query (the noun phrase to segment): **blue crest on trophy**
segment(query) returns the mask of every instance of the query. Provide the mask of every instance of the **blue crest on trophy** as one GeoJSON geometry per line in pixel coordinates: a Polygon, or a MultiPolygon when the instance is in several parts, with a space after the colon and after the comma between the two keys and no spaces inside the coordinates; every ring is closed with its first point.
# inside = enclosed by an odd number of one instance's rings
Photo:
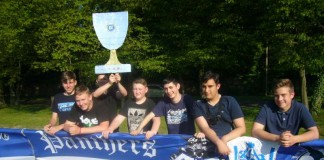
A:
{"type": "Polygon", "coordinates": [[[95,73],[98,74],[113,73],[130,72],[131,68],[130,64],[121,64],[118,59],[117,57],[116,50],[121,47],[125,40],[127,34],[128,26],[128,14],[127,10],[122,12],[118,12],[98,13],[93,13],[93,23],[96,34],[101,44],[106,48],[110,50],[110,57],[108,62],[104,65],[100,65],[95,67],[95,73]]]}

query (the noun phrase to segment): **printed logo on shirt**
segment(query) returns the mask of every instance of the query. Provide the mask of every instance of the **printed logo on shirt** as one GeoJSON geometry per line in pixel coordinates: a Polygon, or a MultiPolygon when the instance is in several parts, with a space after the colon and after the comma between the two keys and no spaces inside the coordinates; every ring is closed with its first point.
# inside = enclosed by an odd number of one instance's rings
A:
{"type": "Polygon", "coordinates": [[[98,119],[97,118],[93,118],[91,119],[87,117],[84,117],[83,114],[80,118],[81,122],[82,123],[84,127],[90,127],[98,125],[98,119]]]}
{"type": "Polygon", "coordinates": [[[74,106],[75,102],[64,102],[62,103],[58,103],[58,110],[61,112],[67,112],[71,111],[72,107],[74,106]]]}
{"type": "Polygon", "coordinates": [[[185,109],[179,109],[177,110],[169,110],[167,113],[167,123],[170,124],[181,124],[183,122],[188,121],[187,112],[187,110],[185,109]]]}
{"type": "Polygon", "coordinates": [[[136,130],[137,128],[145,117],[145,113],[146,111],[145,109],[141,109],[129,108],[128,113],[128,123],[130,127],[130,131],[136,130]]]}

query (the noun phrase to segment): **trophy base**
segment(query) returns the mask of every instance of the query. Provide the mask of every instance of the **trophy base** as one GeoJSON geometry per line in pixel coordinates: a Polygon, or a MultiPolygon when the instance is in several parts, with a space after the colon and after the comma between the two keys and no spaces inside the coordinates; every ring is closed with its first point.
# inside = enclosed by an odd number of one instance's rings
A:
{"type": "Polygon", "coordinates": [[[117,64],[113,65],[99,65],[95,66],[95,74],[99,74],[116,73],[120,73],[131,72],[131,65],[129,64],[117,64]]]}

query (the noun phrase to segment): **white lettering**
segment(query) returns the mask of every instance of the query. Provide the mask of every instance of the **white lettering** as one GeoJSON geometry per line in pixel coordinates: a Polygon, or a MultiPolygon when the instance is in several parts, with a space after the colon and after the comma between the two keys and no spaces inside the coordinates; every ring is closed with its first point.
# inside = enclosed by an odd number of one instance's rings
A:
{"type": "MultiPolygon", "coordinates": [[[[42,131],[35,131],[41,135],[40,140],[44,141],[48,145],[43,150],[50,150],[52,154],[58,153],[59,150],[68,149],[72,150],[81,148],[84,150],[88,149],[92,150],[97,149],[95,150],[100,150],[111,151],[108,155],[112,155],[116,153],[116,152],[120,152],[125,153],[130,152],[136,155],[140,154],[140,152],[144,152],[142,156],[147,156],[151,158],[156,156],[156,149],[154,148],[155,140],[151,141],[146,141],[142,142],[137,140],[107,140],[103,138],[90,136],[91,137],[65,137],[51,136],[46,134],[42,131]],[[139,150],[141,147],[144,151],[139,150]]],[[[8,139],[9,135],[0,134],[0,139],[8,139]]]]}
{"type": "Polygon", "coordinates": [[[119,151],[126,153],[127,151],[128,150],[124,150],[123,147],[126,143],[127,145],[127,141],[123,140],[117,140],[118,146],[119,151]]]}
{"type": "Polygon", "coordinates": [[[136,140],[137,141],[131,140],[130,139],[131,144],[131,148],[133,153],[137,155],[138,153],[139,155],[140,151],[136,150],[136,143],[140,143],[140,141],[136,140]]]}
{"type": "Polygon", "coordinates": [[[42,137],[40,138],[41,140],[46,142],[47,144],[47,145],[44,150],[50,149],[52,153],[58,153],[57,149],[61,149],[65,146],[64,145],[60,138],[56,136],[53,136],[49,137],[45,134],[44,133],[43,131],[36,131],[36,133],[39,133],[42,137]]]}
{"type": "Polygon", "coordinates": [[[110,155],[114,154],[116,151],[116,146],[113,140],[109,140],[109,141],[111,145],[112,151],[113,152],[108,155],[110,155]]]}
{"type": "Polygon", "coordinates": [[[143,149],[146,150],[146,151],[143,156],[147,156],[151,158],[156,156],[156,149],[154,148],[155,140],[151,141],[145,141],[143,144],[143,149]]]}
{"type": "Polygon", "coordinates": [[[79,148],[75,142],[72,137],[63,137],[61,138],[65,139],[65,143],[68,148],[70,149],[75,148],[73,149],[78,149],[79,148]]]}
{"type": "Polygon", "coordinates": [[[6,141],[10,139],[8,134],[2,133],[0,133],[0,139],[5,140],[6,140],[6,141]]]}

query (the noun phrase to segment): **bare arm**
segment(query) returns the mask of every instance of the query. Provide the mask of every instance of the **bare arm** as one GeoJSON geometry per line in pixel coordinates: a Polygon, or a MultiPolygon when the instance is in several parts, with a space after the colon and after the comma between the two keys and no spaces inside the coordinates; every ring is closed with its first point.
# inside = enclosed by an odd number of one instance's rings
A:
{"type": "Polygon", "coordinates": [[[99,125],[91,127],[81,127],[80,130],[80,134],[90,134],[97,133],[101,132],[100,133],[108,128],[109,122],[110,121],[104,121],[99,124],[99,125]]]}
{"type": "Polygon", "coordinates": [[[107,129],[103,131],[102,132],[103,137],[107,139],[109,138],[109,134],[113,133],[115,129],[119,127],[121,123],[125,120],[126,117],[122,116],[123,115],[118,114],[113,120],[107,129]]]}
{"type": "Polygon", "coordinates": [[[153,117],[153,121],[152,119],[153,122],[152,127],[150,131],[147,131],[146,136],[145,134],[146,139],[150,139],[152,136],[156,135],[159,129],[161,122],[161,118],[159,117],[153,117]]]}
{"type": "Polygon", "coordinates": [[[48,129],[50,130],[44,131],[47,133],[51,135],[55,135],[55,133],[63,129],[64,128],[64,124],[60,124],[60,125],[53,126],[48,129]]]}
{"type": "Polygon", "coordinates": [[[230,151],[230,150],[226,143],[224,142],[220,139],[219,138],[214,130],[210,128],[206,120],[203,116],[202,116],[195,118],[195,121],[197,124],[200,130],[204,133],[207,138],[217,146],[218,152],[222,155],[229,155],[230,151]]]}
{"type": "Polygon", "coordinates": [[[55,126],[58,120],[58,113],[54,112],[52,112],[52,116],[49,124],[52,126],[55,126]]]}
{"type": "Polygon", "coordinates": [[[117,86],[118,84],[118,89],[120,93],[122,96],[122,97],[126,97],[128,93],[127,92],[127,91],[124,86],[120,83],[121,79],[121,75],[120,77],[119,73],[116,73],[115,75],[117,86]]]}
{"type": "Polygon", "coordinates": [[[243,117],[239,118],[238,118],[233,121],[234,125],[235,128],[230,132],[222,137],[221,139],[226,143],[231,140],[241,136],[245,134],[246,130],[245,122],[243,117]]]}
{"type": "MultiPolygon", "coordinates": [[[[49,134],[53,135],[58,131],[54,131],[57,129],[53,128],[56,124],[58,119],[58,114],[56,112],[52,112],[52,116],[50,120],[49,124],[45,125],[43,128],[44,131],[49,134]]],[[[59,130],[63,128],[63,124],[60,129],[59,130]]]]}
{"type": "Polygon", "coordinates": [[[254,122],[252,130],[252,136],[258,138],[265,140],[272,141],[274,141],[279,142],[280,136],[275,134],[270,133],[266,131],[265,130],[265,126],[263,124],[256,122],[254,122]]]}
{"type": "Polygon", "coordinates": [[[112,85],[113,84],[109,82],[104,85],[98,88],[92,93],[93,97],[97,97],[96,98],[104,94],[112,85]]]}
{"type": "Polygon", "coordinates": [[[63,126],[64,131],[71,133],[70,132],[70,130],[71,126],[75,125],[75,122],[69,121],[67,120],[64,124],[64,128],[63,126]]]}
{"type": "Polygon", "coordinates": [[[294,135],[289,132],[291,131],[285,131],[285,132],[281,134],[280,139],[280,143],[285,147],[289,147],[297,143],[299,143],[314,140],[319,138],[319,135],[318,128],[315,126],[313,127],[308,128],[306,132],[302,134],[298,135],[294,135]]]}
{"type": "Polygon", "coordinates": [[[109,122],[107,121],[101,122],[99,125],[91,127],[80,127],[75,124],[75,122],[67,121],[66,121],[64,125],[64,130],[71,134],[71,135],[88,134],[97,133],[107,129],[109,124],[109,122]]]}
{"type": "Polygon", "coordinates": [[[128,93],[127,92],[127,91],[124,86],[120,83],[117,83],[119,91],[122,96],[122,97],[126,97],[128,93]]]}
{"type": "Polygon", "coordinates": [[[125,120],[126,117],[122,116],[123,115],[118,114],[113,120],[110,125],[109,124],[108,130],[112,130],[113,131],[119,127],[121,123],[125,120]]]}

